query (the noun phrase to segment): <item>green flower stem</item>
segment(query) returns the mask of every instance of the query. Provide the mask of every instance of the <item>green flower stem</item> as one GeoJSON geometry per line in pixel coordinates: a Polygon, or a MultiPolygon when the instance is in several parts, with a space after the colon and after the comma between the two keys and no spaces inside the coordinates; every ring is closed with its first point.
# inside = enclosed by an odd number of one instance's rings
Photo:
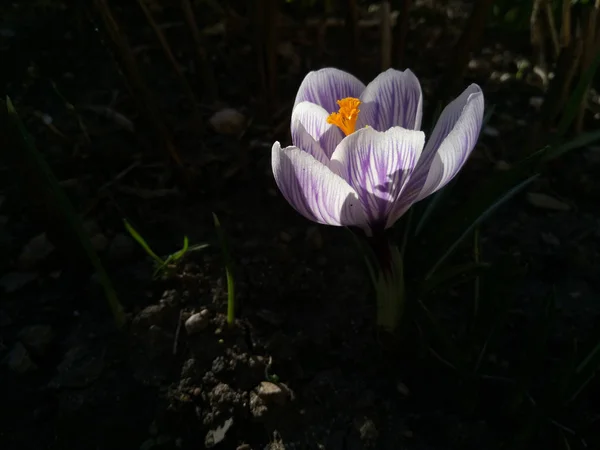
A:
{"type": "Polygon", "coordinates": [[[400,323],[404,312],[405,300],[403,265],[401,252],[398,247],[392,244],[385,235],[382,233],[369,238],[369,242],[371,249],[371,261],[368,265],[377,301],[377,325],[389,332],[394,332],[400,323]]]}

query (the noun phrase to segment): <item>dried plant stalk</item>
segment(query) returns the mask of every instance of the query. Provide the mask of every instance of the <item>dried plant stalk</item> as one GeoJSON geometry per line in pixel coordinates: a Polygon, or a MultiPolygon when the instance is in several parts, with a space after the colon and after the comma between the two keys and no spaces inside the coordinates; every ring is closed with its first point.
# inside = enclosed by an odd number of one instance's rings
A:
{"type": "Polygon", "coordinates": [[[540,148],[547,143],[547,137],[552,131],[553,124],[555,120],[561,112],[568,98],[571,89],[572,81],[578,69],[583,46],[580,38],[570,39],[569,45],[561,50],[556,66],[555,73],[555,77],[551,80],[544,102],[540,116],[535,122],[530,135],[528,148],[528,152],[532,153],[540,148]]]}
{"type": "Polygon", "coordinates": [[[554,51],[554,57],[557,58],[560,53],[560,45],[559,38],[554,18],[551,4],[546,0],[544,6],[549,31],[553,45],[554,51]]]}
{"type": "Polygon", "coordinates": [[[545,49],[544,34],[542,21],[540,20],[541,12],[543,8],[543,0],[535,0],[533,4],[532,11],[530,18],[530,42],[533,49],[533,57],[535,64],[542,68],[546,66],[545,49]]]}
{"type": "Polygon", "coordinates": [[[568,46],[571,36],[571,0],[563,0],[562,7],[561,21],[560,44],[562,48],[568,46]]]}
{"type": "Polygon", "coordinates": [[[358,66],[359,44],[360,35],[359,32],[359,13],[357,0],[347,0],[346,14],[345,21],[345,26],[348,34],[349,44],[347,48],[348,54],[348,60],[350,65],[349,69],[354,72],[358,66]]]}
{"type": "Polygon", "coordinates": [[[277,0],[257,0],[257,6],[254,10],[255,15],[253,23],[255,36],[255,45],[257,60],[257,66],[260,76],[262,89],[266,100],[263,105],[265,114],[270,117],[277,109],[277,38],[279,17],[277,0]]]}
{"type": "Polygon", "coordinates": [[[265,12],[265,22],[270,25],[265,27],[266,67],[269,106],[271,111],[275,111],[278,107],[277,68],[277,59],[279,19],[279,4],[278,0],[268,0],[265,12]]]}
{"type": "Polygon", "coordinates": [[[181,69],[181,67],[177,61],[163,32],[156,23],[150,11],[143,0],[138,0],[138,3],[144,14],[148,22],[155,34],[167,59],[168,59],[174,70],[182,87],[193,107],[196,108],[197,102],[193,91],[181,69]]]}
{"type": "Polygon", "coordinates": [[[466,25],[455,47],[453,57],[440,87],[440,94],[437,99],[443,102],[451,96],[457,85],[462,78],[468,64],[471,53],[481,41],[486,21],[490,14],[494,0],[478,0],[474,5],[466,25]]]}
{"type": "Polygon", "coordinates": [[[127,83],[133,97],[138,104],[138,108],[142,114],[146,115],[148,121],[157,132],[171,159],[180,167],[182,167],[182,163],[167,127],[162,120],[159,111],[152,94],[148,88],[141,74],[132,50],[114,17],[106,0],[95,0],[94,4],[103,21],[106,30],[119,54],[120,61],[125,71],[127,83]]]}
{"type": "MultiPolygon", "coordinates": [[[[600,41],[600,33],[598,30],[598,17],[600,6],[600,0],[596,0],[595,5],[588,9],[586,24],[584,28],[584,38],[583,50],[581,60],[581,68],[580,72],[582,76],[589,68],[595,55],[600,51],[600,45],[596,44],[600,41]]],[[[580,134],[583,130],[583,125],[587,104],[589,84],[579,106],[577,116],[575,120],[575,132],[580,134]]]]}
{"type": "Polygon", "coordinates": [[[381,40],[381,68],[383,72],[391,67],[392,49],[392,35],[391,12],[391,8],[389,0],[383,0],[381,4],[381,33],[382,31],[381,40]]]}
{"type": "Polygon", "coordinates": [[[218,90],[216,80],[206,52],[204,46],[203,40],[198,27],[193,9],[190,0],[181,0],[181,6],[186,24],[192,36],[194,43],[195,50],[199,66],[199,70],[203,85],[202,98],[209,103],[214,103],[218,97],[218,90]]]}
{"type": "Polygon", "coordinates": [[[404,57],[406,49],[406,42],[409,26],[409,12],[412,5],[412,0],[403,0],[401,4],[401,8],[396,25],[396,29],[394,41],[394,51],[396,59],[395,64],[397,68],[403,68],[404,62],[404,57]]]}

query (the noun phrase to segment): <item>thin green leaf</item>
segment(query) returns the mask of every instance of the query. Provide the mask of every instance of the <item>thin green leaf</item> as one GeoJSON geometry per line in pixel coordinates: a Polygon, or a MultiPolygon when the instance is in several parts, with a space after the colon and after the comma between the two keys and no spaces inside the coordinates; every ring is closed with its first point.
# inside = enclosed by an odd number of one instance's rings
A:
{"type": "Polygon", "coordinates": [[[419,235],[428,221],[430,217],[436,209],[440,204],[441,200],[450,192],[455,185],[458,177],[453,178],[447,185],[432,195],[419,219],[416,227],[414,235],[417,236],[419,235]]]}
{"type": "Polygon", "coordinates": [[[229,249],[228,242],[224,231],[216,214],[213,212],[213,219],[220,244],[225,265],[228,292],[227,315],[227,323],[231,326],[235,323],[235,288],[233,268],[233,263],[229,249]]]}
{"type": "MultiPolygon", "coordinates": [[[[597,370],[600,368],[600,340],[597,339],[597,343],[588,353],[582,361],[578,364],[573,373],[571,385],[569,388],[568,402],[574,401],[587,386],[596,375],[597,370]]],[[[600,336],[600,332],[595,334],[600,336]]]]}
{"type": "Polygon", "coordinates": [[[537,314],[534,323],[528,327],[529,332],[523,346],[521,367],[519,373],[519,384],[524,391],[529,390],[532,381],[541,368],[546,354],[546,345],[555,321],[556,303],[556,294],[554,288],[551,294],[544,299],[541,312],[537,314]]]}
{"type": "Polygon", "coordinates": [[[67,225],[77,237],[79,242],[98,275],[106,298],[116,323],[120,328],[125,322],[125,314],[109,276],[103,266],[79,217],[59,184],[50,167],[35,146],[33,139],[25,127],[12,103],[11,99],[7,97],[6,101],[8,114],[21,138],[24,150],[29,154],[34,167],[33,168],[46,183],[51,196],[57,205],[67,225]]]}
{"type": "Polygon", "coordinates": [[[124,223],[125,227],[130,234],[146,252],[147,254],[155,260],[157,264],[161,265],[165,265],[165,261],[161,258],[153,251],[149,245],[144,239],[130,224],[125,218],[124,223]]]}
{"type": "Polygon", "coordinates": [[[492,203],[487,205],[476,217],[472,222],[447,249],[431,268],[425,278],[426,280],[432,277],[437,270],[456,249],[463,240],[468,236],[471,231],[485,220],[499,207],[519,192],[537,178],[540,175],[536,174],[529,177],[508,191],[498,198],[492,203]]]}
{"type": "Polygon", "coordinates": [[[467,263],[454,266],[442,271],[438,271],[435,275],[428,279],[422,286],[423,290],[422,293],[428,293],[442,284],[454,279],[458,279],[458,277],[474,272],[478,273],[489,268],[490,264],[486,263],[472,262],[467,263]]]}
{"type": "Polygon", "coordinates": [[[570,151],[584,147],[600,140],[600,130],[590,132],[581,134],[578,136],[560,145],[551,147],[546,150],[542,158],[542,162],[548,162],[570,151]]]}
{"type": "MultiPolygon", "coordinates": [[[[418,236],[433,213],[439,205],[441,201],[453,187],[459,178],[455,177],[443,188],[435,193],[427,202],[426,206],[419,218],[415,227],[414,236],[418,236]]],[[[482,129],[486,126],[495,111],[496,105],[492,105],[486,109],[486,112],[482,121],[482,129]]],[[[436,122],[441,112],[441,104],[438,104],[438,109],[436,112],[436,122]]],[[[413,207],[411,211],[415,208],[413,207]]]]}
{"type": "Polygon", "coordinates": [[[422,328],[424,332],[428,332],[442,351],[441,354],[433,349],[430,345],[429,350],[433,353],[435,357],[459,372],[465,371],[465,359],[455,344],[451,336],[439,322],[436,317],[421,300],[417,300],[417,307],[413,310],[418,323],[422,328]]]}
{"type": "Polygon", "coordinates": [[[486,112],[482,120],[482,124],[481,128],[483,129],[487,124],[493,115],[495,111],[496,107],[496,105],[492,105],[487,108],[486,107],[486,112]]]}
{"type": "Polygon", "coordinates": [[[200,244],[197,244],[189,247],[188,252],[193,252],[202,250],[210,246],[208,245],[210,244],[204,243],[200,244]]]}
{"type": "Polygon", "coordinates": [[[595,371],[600,363],[600,341],[597,344],[577,367],[575,373],[580,374],[590,367],[595,371]]]}

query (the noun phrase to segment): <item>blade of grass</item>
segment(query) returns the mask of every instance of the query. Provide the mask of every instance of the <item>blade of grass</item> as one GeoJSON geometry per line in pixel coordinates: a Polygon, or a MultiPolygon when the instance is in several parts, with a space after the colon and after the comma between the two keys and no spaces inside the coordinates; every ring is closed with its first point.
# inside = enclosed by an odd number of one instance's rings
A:
{"type": "Polygon", "coordinates": [[[519,192],[533,181],[540,175],[534,174],[518,184],[503,194],[492,202],[486,204],[483,210],[479,210],[473,220],[445,251],[433,265],[425,277],[426,281],[430,278],[446,260],[456,249],[459,245],[469,234],[473,230],[485,220],[499,207],[519,192]]]}
{"type": "Polygon", "coordinates": [[[55,93],[61,100],[64,104],[65,108],[72,113],[77,121],[79,127],[85,139],[86,143],[92,143],[86,127],[80,115],[73,105],[66,99],[58,89],[58,88],[54,81],[51,81],[52,88],[55,93]]]}
{"type": "Polygon", "coordinates": [[[81,221],[46,161],[36,148],[32,137],[25,127],[12,103],[11,99],[7,97],[6,101],[8,114],[21,138],[22,146],[25,152],[29,153],[31,159],[35,165],[35,170],[44,181],[46,185],[63,216],[65,222],[76,236],[84,251],[99,277],[106,298],[118,328],[125,324],[125,314],[112,283],[99,258],[81,221]]]}
{"type": "Polygon", "coordinates": [[[184,241],[182,249],[181,249],[173,254],[173,258],[174,260],[178,260],[184,256],[187,252],[189,248],[189,241],[187,236],[184,236],[184,241]]]}
{"type": "Polygon", "coordinates": [[[152,250],[147,242],[143,238],[131,225],[127,220],[124,220],[125,227],[129,233],[138,243],[146,252],[147,254],[155,260],[158,265],[164,265],[165,261],[161,258],[152,250]]]}
{"type": "Polygon", "coordinates": [[[534,323],[529,325],[527,335],[523,346],[521,366],[519,372],[519,384],[524,391],[530,390],[532,382],[543,366],[544,359],[547,351],[547,344],[556,315],[556,293],[554,287],[551,293],[544,299],[540,313],[536,315],[534,323]]]}
{"type": "Polygon", "coordinates": [[[218,218],[214,212],[213,215],[213,220],[220,244],[225,265],[228,295],[227,310],[227,322],[229,326],[233,326],[235,319],[235,288],[233,268],[233,263],[232,261],[227,238],[218,218]]]}
{"type": "Polygon", "coordinates": [[[474,272],[473,276],[489,268],[491,264],[478,262],[469,262],[467,263],[453,266],[441,271],[439,271],[426,282],[422,286],[422,294],[432,291],[444,283],[450,280],[457,279],[459,276],[474,272]]]}
{"type": "Polygon", "coordinates": [[[444,197],[450,192],[452,188],[455,184],[458,177],[456,177],[448,183],[445,187],[433,194],[424,209],[415,228],[414,236],[418,236],[421,232],[427,223],[431,216],[435,211],[444,197]]]}

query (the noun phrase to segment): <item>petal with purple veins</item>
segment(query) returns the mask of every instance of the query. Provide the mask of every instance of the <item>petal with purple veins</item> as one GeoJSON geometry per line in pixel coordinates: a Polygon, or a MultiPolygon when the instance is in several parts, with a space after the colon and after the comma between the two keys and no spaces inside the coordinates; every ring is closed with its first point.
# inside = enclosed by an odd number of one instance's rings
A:
{"type": "Polygon", "coordinates": [[[321,106],[329,113],[338,111],[339,107],[337,101],[344,98],[349,97],[359,98],[365,87],[363,83],[351,74],[334,68],[326,68],[315,71],[312,71],[307,74],[300,86],[294,103],[294,107],[303,101],[307,101],[321,106]]]}
{"type": "MultiPolygon", "coordinates": [[[[321,149],[329,159],[337,146],[344,136],[342,132],[337,126],[327,123],[327,117],[330,115],[321,106],[308,102],[301,102],[292,110],[291,127],[292,141],[295,146],[306,150],[306,136],[306,132],[313,140],[317,142],[321,149]]],[[[314,156],[317,156],[311,151],[307,150],[314,156]]]]}
{"type": "Polygon", "coordinates": [[[407,188],[409,195],[415,195],[415,202],[420,200],[442,188],[456,175],[465,163],[476,144],[480,132],[484,110],[484,99],[483,94],[479,86],[472,84],[458,97],[445,107],[425,147],[414,174],[407,188]]]}
{"type": "Polygon", "coordinates": [[[360,130],[346,137],[340,144],[332,156],[332,166],[349,184],[355,190],[366,213],[370,226],[374,228],[386,226],[388,216],[397,202],[401,201],[402,191],[418,160],[424,145],[424,136],[422,132],[409,130],[399,127],[392,128],[385,132],[379,132],[369,127],[360,130]]]}
{"type": "Polygon", "coordinates": [[[293,208],[306,218],[318,223],[339,226],[359,226],[364,227],[366,223],[365,215],[356,193],[347,182],[309,154],[295,147],[289,147],[282,149],[278,141],[272,147],[272,167],[276,183],[283,195],[293,208]]]}
{"type": "Polygon", "coordinates": [[[361,128],[367,125],[372,127],[379,131],[384,131],[392,127],[399,126],[411,130],[419,130],[421,126],[422,112],[422,92],[420,84],[413,72],[409,70],[401,71],[389,69],[375,78],[366,88],[360,97],[361,103],[357,127],[361,128]]]}

